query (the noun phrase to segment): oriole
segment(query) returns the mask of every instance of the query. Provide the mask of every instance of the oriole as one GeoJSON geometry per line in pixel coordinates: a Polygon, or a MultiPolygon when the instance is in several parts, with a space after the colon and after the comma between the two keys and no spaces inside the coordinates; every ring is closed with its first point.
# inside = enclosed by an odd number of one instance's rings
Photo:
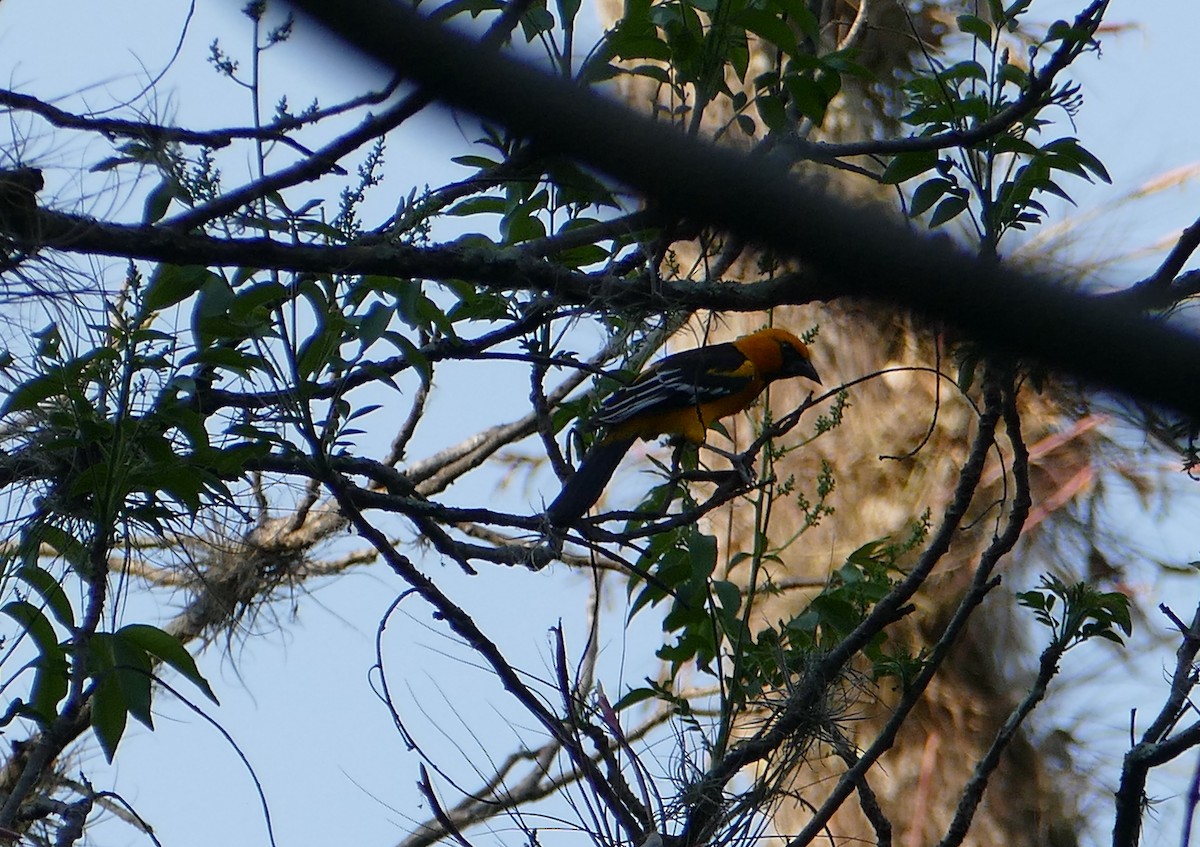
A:
{"type": "Polygon", "coordinates": [[[604,431],[545,512],[550,525],[561,526],[576,521],[596,502],[629,447],[639,438],[648,439],[661,435],[677,436],[696,445],[704,443],[707,428],[720,419],[748,408],[771,381],[800,375],[821,384],[806,345],[794,335],[781,329],[768,328],[728,342],[693,349],[666,357],[640,374],[631,384],[612,393],[591,421],[604,431]]]}

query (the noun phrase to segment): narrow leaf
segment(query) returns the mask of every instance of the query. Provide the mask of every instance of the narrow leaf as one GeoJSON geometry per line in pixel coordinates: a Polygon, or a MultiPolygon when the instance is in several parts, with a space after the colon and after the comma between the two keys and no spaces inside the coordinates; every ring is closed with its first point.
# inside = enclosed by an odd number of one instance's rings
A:
{"type": "Polygon", "coordinates": [[[74,628],[75,622],[70,602],[59,581],[50,573],[34,564],[30,563],[22,566],[17,572],[16,576],[27,584],[40,596],[56,619],[69,630],[74,628]]]}
{"type": "Polygon", "coordinates": [[[880,179],[884,184],[899,184],[928,171],[936,167],[938,160],[938,153],[932,150],[897,154],[888,165],[880,179]]]}
{"type": "Polygon", "coordinates": [[[181,266],[169,264],[160,264],[156,268],[146,289],[144,297],[144,308],[146,312],[151,312],[172,306],[197,293],[202,286],[212,274],[206,267],[194,265],[181,266]]]}
{"type": "Polygon", "coordinates": [[[951,196],[942,201],[935,210],[929,222],[929,228],[935,228],[953,219],[967,209],[968,203],[966,199],[958,196],[951,196]]]}
{"type": "Polygon", "coordinates": [[[143,224],[151,224],[160,220],[164,217],[172,199],[176,196],[176,189],[174,183],[168,180],[161,183],[148,194],[144,205],[143,224]]]}
{"type": "Polygon", "coordinates": [[[116,636],[135,644],[173,668],[199,688],[210,699],[215,703],[219,702],[209,684],[200,673],[192,656],[177,638],[156,627],[145,624],[129,624],[119,630],[116,636]]]}

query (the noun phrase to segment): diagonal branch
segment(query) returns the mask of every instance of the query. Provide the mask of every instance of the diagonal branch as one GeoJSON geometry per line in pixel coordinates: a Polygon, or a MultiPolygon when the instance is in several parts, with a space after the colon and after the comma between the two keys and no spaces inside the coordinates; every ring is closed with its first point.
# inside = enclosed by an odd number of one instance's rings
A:
{"type": "Polygon", "coordinates": [[[837,294],[887,301],[957,326],[982,342],[1012,354],[1035,358],[1100,384],[1200,415],[1200,342],[1190,334],[1134,314],[1118,305],[1080,296],[1035,277],[966,255],[947,240],[920,238],[886,214],[834,198],[822,188],[789,175],[785,163],[709,146],[597,95],[508,58],[480,50],[472,40],[426,20],[402,5],[376,0],[348,0],[338,6],[336,17],[325,3],[302,0],[295,4],[316,16],[363,55],[409,76],[447,103],[463,107],[629,185],[669,210],[725,229],[788,256],[799,258],[823,276],[837,281],[837,294]],[[1159,367],[1164,358],[1176,366],[1159,367]]]}
{"type": "MultiPolygon", "coordinates": [[[[337,163],[340,158],[384,135],[420,112],[434,100],[426,91],[415,91],[378,116],[370,115],[355,129],[337,138],[316,152],[288,167],[199,206],[166,222],[170,226],[187,231],[232,213],[269,194],[319,177],[328,171],[338,169],[337,163]]],[[[528,4],[528,0],[514,0],[508,4],[482,37],[483,46],[495,46],[508,37],[528,4]]]]}
{"type": "MultiPolygon", "coordinates": [[[[1030,508],[1030,501],[1027,472],[1028,459],[1011,396],[1001,397],[996,394],[996,376],[986,376],[984,409],[980,419],[980,431],[975,440],[966,467],[972,467],[974,458],[981,464],[991,446],[991,438],[983,435],[993,432],[999,416],[1003,416],[1014,453],[1014,475],[1017,479],[1016,493],[1004,531],[997,536],[981,556],[970,586],[922,668],[906,691],[883,729],[855,765],[846,772],[818,811],[801,832],[787,846],[794,847],[811,843],[820,833],[866,772],[892,745],[901,727],[960,636],[972,614],[1000,581],[991,575],[1000,559],[1010,551],[1018,539],[1030,508]]],[[[973,473],[961,475],[958,493],[963,493],[962,482],[968,475],[974,476],[971,493],[978,484],[979,476],[973,473]]],[[[923,563],[932,551],[932,544],[921,557],[923,563]]],[[[1009,381],[1003,394],[1012,390],[1009,381]]]]}
{"type": "MultiPolygon", "coordinates": [[[[864,620],[844,639],[810,669],[790,697],[787,706],[762,730],[734,747],[722,760],[715,764],[693,789],[695,798],[680,842],[687,847],[701,844],[718,821],[723,789],[740,770],[769,756],[798,731],[824,695],[827,686],[876,635],[909,611],[906,605],[950,547],[978,486],[1001,414],[1000,389],[995,375],[985,378],[986,403],[979,420],[978,429],[954,493],[938,529],[908,576],[874,607],[864,620]]],[[[809,844],[859,783],[864,773],[891,743],[883,734],[847,773],[813,819],[790,845],[809,844]]],[[[893,737],[899,726],[895,718],[889,725],[893,737]]],[[[961,624],[965,625],[966,612],[960,605],[961,624]]]]}
{"type": "Polygon", "coordinates": [[[1200,288],[1195,271],[1176,278],[1188,260],[1200,246],[1200,217],[1183,230],[1179,238],[1164,260],[1152,275],[1128,288],[1111,293],[1109,297],[1142,309],[1159,309],[1171,307],[1187,296],[1195,294],[1200,288]]]}
{"type": "Polygon", "coordinates": [[[1197,682],[1196,658],[1200,651],[1200,606],[1198,606],[1189,625],[1181,628],[1181,641],[1176,654],[1176,665],[1171,678],[1168,696],[1156,718],[1126,755],[1116,796],[1113,847],[1138,847],[1145,799],[1145,784],[1150,769],[1165,762],[1200,743],[1200,725],[1194,725],[1173,737],[1168,737],[1189,705],[1189,696],[1197,682]]]}

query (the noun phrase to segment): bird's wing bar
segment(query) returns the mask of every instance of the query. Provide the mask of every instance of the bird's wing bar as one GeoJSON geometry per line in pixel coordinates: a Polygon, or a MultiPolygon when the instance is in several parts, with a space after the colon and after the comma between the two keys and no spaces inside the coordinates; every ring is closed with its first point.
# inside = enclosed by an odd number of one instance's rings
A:
{"type": "Polygon", "coordinates": [[[665,359],[657,366],[645,372],[632,384],[613,393],[593,419],[594,423],[604,426],[613,426],[644,416],[661,414],[698,405],[726,397],[746,388],[748,376],[738,372],[738,368],[745,365],[745,359],[730,345],[717,345],[730,348],[736,356],[726,356],[715,348],[701,348],[708,356],[690,355],[692,351],[665,359]]]}

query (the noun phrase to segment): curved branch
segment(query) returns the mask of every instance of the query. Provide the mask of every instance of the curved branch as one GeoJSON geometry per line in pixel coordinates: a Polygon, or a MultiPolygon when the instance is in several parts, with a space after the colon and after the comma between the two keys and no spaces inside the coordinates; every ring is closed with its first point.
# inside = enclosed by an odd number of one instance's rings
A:
{"type": "Polygon", "coordinates": [[[313,151],[295,141],[288,133],[301,127],[364,105],[381,102],[391,95],[396,86],[394,82],[378,92],[372,92],[339,105],[300,116],[281,120],[263,128],[241,127],[207,130],[193,130],[145,121],[90,117],[66,111],[32,96],[6,89],[0,89],[0,105],[38,115],[55,127],[92,132],[111,137],[123,137],[144,140],[156,146],[172,143],[196,145],[216,149],[228,146],[236,140],[254,140],[275,141],[289,145],[306,156],[314,155],[313,151]]]}
{"type": "Polygon", "coordinates": [[[1200,218],[1197,219],[1182,231],[1179,238],[1166,257],[1151,276],[1126,289],[1111,293],[1108,297],[1141,309],[1164,309],[1175,305],[1185,298],[1200,292],[1200,272],[1192,271],[1177,277],[1188,260],[1200,246],[1200,218]]]}

